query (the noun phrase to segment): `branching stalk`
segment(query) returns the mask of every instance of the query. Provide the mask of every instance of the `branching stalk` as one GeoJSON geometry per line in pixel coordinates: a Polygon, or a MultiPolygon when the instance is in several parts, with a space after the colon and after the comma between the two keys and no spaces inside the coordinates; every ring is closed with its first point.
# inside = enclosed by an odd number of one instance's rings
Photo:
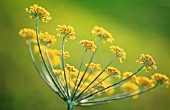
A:
{"type": "Polygon", "coordinates": [[[28,46],[30,55],[33,63],[35,67],[39,74],[42,78],[47,84],[50,88],[52,88],[53,91],[58,94],[61,98],[65,100],[65,99],[61,93],[55,90],[52,86],[44,76],[41,72],[37,65],[33,54],[32,51],[30,40],[30,37],[28,40],[28,46]]]}
{"type": "Polygon", "coordinates": [[[99,104],[110,102],[114,100],[118,100],[132,97],[138,95],[142,94],[151,90],[157,87],[158,86],[158,82],[154,87],[150,88],[147,89],[142,91],[135,94],[127,95],[114,97],[110,97],[106,98],[98,99],[86,102],[80,102],[79,105],[82,103],[82,104],[91,103],[101,103],[99,104]]]}
{"type": "Polygon", "coordinates": [[[100,38],[98,41],[97,45],[96,46],[96,50],[94,51],[90,60],[87,67],[86,68],[81,78],[79,83],[78,84],[74,93],[72,97],[72,101],[74,99],[76,94],[77,94],[77,91],[86,73],[89,67],[89,66],[93,59],[95,54],[96,54],[96,53],[98,49],[98,47],[101,42],[103,37],[101,35],[100,38]]]}
{"type": "Polygon", "coordinates": [[[52,64],[50,60],[50,56],[49,56],[47,48],[46,43],[44,43],[45,51],[47,58],[48,61],[53,74],[54,75],[56,79],[56,83],[57,83],[59,88],[60,88],[61,91],[64,95],[66,98],[66,95],[63,87],[60,80],[57,75],[55,75],[54,69],[52,64]]]}
{"type": "Polygon", "coordinates": [[[46,63],[43,55],[42,52],[40,45],[40,42],[38,34],[38,21],[39,17],[36,17],[36,34],[37,42],[39,50],[39,52],[45,67],[51,78],[53,82],[57,88],[61,93],[64,98],[67,98],[63,95],[65,94],[62,94],[62,93],[58,87],[58,86],[50,71],[46,63]]]}
{"type": "Polygon", "coordinates": [[[78,101],[91,97],[105,90],[110,88],[111,87],[115,86],[129,79],[134,75],[136,74],[146,66],[146,63],[142,65],[138,70],[128,77],[118,82],[111,85],[96,92],[92,94],[90,94],[90,95],[80,99],[78,101]]]}
{"type": "Polygon", "coordinates": [[[61,62],[62,66],[61,64],[62,69],[64,72],[64,79],[66,87],[67,97],[69,97],[69,93],[68,88],[67,78],[65,68],[64,54],[64,44],[66,36],[66,35],[65,33],[62,39],[62,49],[61,62]]]}
{"type": "Polygon", "coordinates": [[[102,74],[107,68],[108,67],[116,60],[118,56],[116,55],[108,64],[95,78],[82,92],[74,99],[77,99],[90,87],[102,74]]]}

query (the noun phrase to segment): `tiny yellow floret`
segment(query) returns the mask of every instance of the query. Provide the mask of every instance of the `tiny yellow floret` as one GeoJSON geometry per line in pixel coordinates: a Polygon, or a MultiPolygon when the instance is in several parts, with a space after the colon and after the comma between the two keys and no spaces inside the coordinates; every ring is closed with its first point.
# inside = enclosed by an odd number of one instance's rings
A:
{"type": "Polygon", "coordinates": [[[33,4],[35,5],[28,7],[30,8],[26,8],[26,13],[27,11],[30,15],[31,20],[33,18],[40,17],[38,18],[44,22],[47,22],[53,18],[51,17],[49,12],[42,7],[40,6],[37,5],[39,4],[33,4]]]}
{"type": "Polygon", "coordinates": [[[141,55],[137,60],[136,62],[142,64],[146,64],[146,66],[142,69],[146,69],[146,72],[148,72],[152,69],[150,68],[157,69],[156,63],[153,59],[152,56],[151,56],[147,54],[146,55],[142,54],[141,55]]]}
{"type": "Polygon", "coordinates": [[[45,43],[48,44],[53,44],[57,41],[56,40],[55,36],[51,35],[47,32],[43,33],[40,32],[39,35],[39,39],[45,43]]]}
{"type": "Polygon", "coordinates": [[[66,64],[66,69],[70,72],[77,72],[77,68],[76,70],[74,66],[72,66],[68,65],[70,64],[66,64]]]}
{"type": "Polygon", "coordinates": [[[107,73],[110,74],[114,74],[112,75],[116,74],[116,78],[117,76],[120,80],[121,77],[121,75],[120,71],[113,67],[108,67],[106,70],[107,73]]]}
{"type": "Polygon", "coordinates": [[[24,38],[30,38],[30,42],[37,43],[36,38],[36,34],[35,30],[27,28],[24,28],[19,31],[19,35],[24,38]]]}
{"type": "Polygon", "coordinates": [[[57,36],[63,36],[61,37],[66,36],[67,36],[67,38],[71,39],[75,39],[75,32],[73,27],[71,26],[61,25],[57,25],[57,30],[56,28],[57,34],[57,36]]]}
{"type": "Polygon", "coordinates": [[[94,70],[101,70],[100,64],[98,64],[90,63],[89,67],[88,64],[85,64],[86,68],[88,66],[89,69],[94,70]]]}
{"type": "Polygon", "coordinates": [[[83,40],[82,41],[81,39],[80,44],[82,44],[82,46],[94,52],[96,48],[96,47],[93,41],[83,40]]]}
{"type": "Polygon", "coordinates": [[[151,88],[154,87],[154,84],[151,79],[148,78],[143,76],[139,76],[137,77],[138,79],[139,85],[143,85],[142,86],[151,88]]]}
{"type": "Polygon", "coordinates": [[[134,73],[130,72],[124,72],[123,75],[122,79],[127,79],[125,78],[132,77],[130,78],[131,80],[132,81],[136,83],[140,83],[138,81],[138,77],[137,79],[136,75],[131,75],[134,73]]]}
{"type": "MultiPolygon", "coordinates": [[[[56,50],[55,54],[59,56],[62,56],[62,50],[56,50]]],[[[69,58],[70,57],[69,52],[65,51],[64,54],[64,58],[69,58]]]]}
{"type": "Polygon", "coordinates": [[[97,36],[102,37],[107,41],[111,43],[112,43],[113,39],[112,35],[102,27],[96,26],[92,29],[92,33],[91,31],[92,35],[96,35],[97,36]]]}
{"type": "Polygon", "coordinates": [[[42,20],[40,21],[47,22],[52,19],[49,12],[42,7],[40,6],[37,5],[39,4],[33,4],[35,5],[28,7],[30,8],[26,8],[26,13],[27,11],[30,15],[31,13],[30,17],[31,19],[34,18],[38,17],[42,20]]]}
{"type": "Polygon", "coordinates": [[[156,83],[157,82],[162,84],[163,86],[168,87],[170,84],[169,78],[165,75],[158,73],[157,73],[153,75],[152,74],[151,78],[154,83],[156,83]]]}
{"type": "Polygon", "coordinates": [[[126,59],[126,54],[123,49],[122,49],[117,46],[110,46],[110,48],[111,52],[115,55],[117,55],[117,56],[121,63],[122,62],[126,59]]]}

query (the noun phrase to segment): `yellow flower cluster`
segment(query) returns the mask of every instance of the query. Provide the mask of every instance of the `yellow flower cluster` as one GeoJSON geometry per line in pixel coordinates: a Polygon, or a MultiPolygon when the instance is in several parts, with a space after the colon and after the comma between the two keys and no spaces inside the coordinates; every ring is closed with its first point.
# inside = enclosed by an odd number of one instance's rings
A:
{"type": "Polygon", "coordinates": [[[83,40],[82,41],[81,39],[80,44],[84,45],[82,46],[94,52],[96,48],[96,47],[93,41],[83,40]]]}
{"type": "Polygon", "coordinates": [[[136,75],[130,76],[134,73],[130,72],[124,72],[123,75],[122,79],[125,79],[131,76],[130,80],[131,78],[131,81],[138,83],[138,79],[137,79],[136,75]]]}
{"type": "Polygon", "coordinates": [[[88,66],[89,69],[94,70],[101,70],[100,64],[98,64],[90,63],[89,67],[88,64],[85,64],[86,68],[88,66]]]}
{"type": "MultiPolygon", "coordinates": [[[[58,56],[55,54],[56,50],[54,49],[48,49],[48,51],[47,51],[50,58],[50,60],[53,66],[55,66],[59,65],[60,60],[58,56]]],[[[45,61],[48,61],[47,56],[47,54],[45,50],[45,47],[41,45],[42,46],[40,46],[44,57],[45,61]]],[[[35,53],[39,53],[39,49],[37,45],[35,46],[34,47],[34,51],[35,53]]]]}
{"type": "Polygon", "coordinates": [[[119,79],[121,78],[121,74],[120,71],[113,67],[108,67],[106,70],[108,74],[116,74],[119,79]]]}
{"type": "Polygon", "coordinates": [[[123,88],[127,90],[135,90],[139,89],[138,85],[137,85],[134,83],[130,81],[126,82],[120,86],[122,87],[120,88],[123,88]]]}
{"type": "Polygon", "coordinates": [[[110,46],[110,48],[111,52],[115,55],[117,55],[117,56],[121,63],[122,62],[126,59],[126,54],[123,49],[122,49],[117,46],[110,46]]]}
{"type": "Polygon", "coordinates": [[[19,35],[24,38],[30,38],[30,42],[37,43],[36,38],[36,34],[35,30],[27,28],[24,28],[19,31],[19,35]]]}
{"type": "Polygon", "coordinates": [[[28,7],[30,8],[26,8],[26,12],[27,12],[32,15],[30,16],[31,20],[32,18],[39,17],[43,22],[47,22],[53,18],[51,17],[49,12],[40,6],[36,5],[38,4],[33,4],[35,5],[28,7]]]}
{"type": "Polygon", "coordinates": [[[164,86],[168,87],[170,85],[169,78],[165,75],[158,73],[155,74],[151,76],[151,77],[153,81],[153,82],[157,82],[162,84],[164,86]]]}
{"type": "Polygon", "coordinates": [[[142,64],[146,64],[146,66],[142,69],[146,69],[146,72],[148,72],[152,69],[150,68],[157,69],[157,66],[155,66],[156,64],[152,57],[150,55],[146,54],[147,55],[141,54],[140,58],[137,58],[139,59],[135,62],[142,64]]]}
{"type": "MultiPolygon", "coordinates": [[[[62,50],[56,50],[55,53],[57,56],[62,56],[62,50]]],[[[64,54],[64,58],[66,58],[70,57],[69,52],[65,51],[64,54]]]]}
{"type": "Polygon", "coordinates": [[[134,83],[142,86],[151,88],[154,87],[154,84],[151,79],[148,78],[143,76],[139,76],[137,77],[136,75],[130,76],[134,73],[130,72],[127,72],[123,73],[123,75],[122,79],[125,79],[131,76],[130,80],[132,81],[130,82],[134,82],[134,83]]]}
{"type": "Polygon", "coordinates": [[[66,64],[66,69],[70,72],[77,72],[77,68],[76,70],[74,66],[72,66],[68,65],[70,64],[66,64]]]}
{"type": "Polygon", "coordinates": [[[57,29],[55,30],[59,33],[56,35],[61,36],[63,36],[61,37],[66,36],[71,39],[75,39],[75,35],[74,28],[71,26],[61,25],[57,25],[57,29]]]}
{"type": "Polygon", "coordinates": [[[154,84],[151,79],[148,78],[143,76],[139,76],[138,79],[138,84],[143,86],[151,88],[154,87],[154,84]]]}
{"type": "Polygon", "coordinates": [[[47,32],[43,33],[40,32],[39,35],[39,39],[45,43],[48,44],[53,44],[57,41],[56,40],[55,36],[51,35],[47,32]]]}
{"type": "Polygon", "coordinates": [[[96,26],[92,29],[92,35],[96,35],[97,36],[102,37],[107,41],[112,43],[113,39],[112,35],[102,27],[96,26]]]}
{"type": "MultiPolygon", "coordinates": [[[[139,85],[137,85],[134,83],[130,81],[123,83],[121,86],[122,89],[126,91],[129,91],[130,93],[131,94],[135,94],[140,92],[140,90],[138,86],[139,85]]],[[[138,95],[131,97],[135,99],[138,98],[138,95]]]]}

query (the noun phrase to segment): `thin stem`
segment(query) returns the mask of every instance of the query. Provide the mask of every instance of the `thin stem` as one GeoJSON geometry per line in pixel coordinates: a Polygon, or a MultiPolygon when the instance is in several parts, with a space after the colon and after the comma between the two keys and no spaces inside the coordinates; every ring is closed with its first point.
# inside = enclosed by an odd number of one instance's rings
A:
{"type": "Polygon", "coordinates": [[[40,70],[37,65],[33,54],[32,51],[30,40],[30,37],[28,40],[28,46],[30,55],[33,63],[35,67],[39,74],[42,78],[47,84],[50,88],[52,88],[53,91],[59,95],[57,96],[59,96],[63,99],[65,98],[57,91],[56,91],[48,81],[40,71],[40,70]]]}
{"type": "MultiPolygon", "coordinates": [[[[76,82],[73,90],[73,93],[75,93],[75,90],[77,86],[78,80],[82,66],[84,62],[84,59],[86,55],[88,49],[86,47],[81,61],[81,62],[78,72],[78,74],[76,78],[76,82]]],[[[74,98],[74,95],[73,96],[74,98]]]]}
{"type": "Polygon", "coordinates": [[[142,65],[138,70],[128,77],[120,81],[109,86],[98,91],[83,98],[78,100],[79,101],[93,96],[107,89],[109,89],[109,88],[119,84],[129,79],[134,75],[138,73],[141,69],[144,69],[142,68],[146,66],[146,63],[142,65]]]}
{"type": "MultiPolygon", "coordinates": [[[[122,96],[112,97],[100,99],[90,101],[84,102],[83,101],[82,104],[85,103],[97,103],[101,104],[103,101],[105,103],[110,102],[114,100],[118,100],[132,97],[138,95],[145,93],[157,87],[158,86],[158,82],[154,87],[150,88],[147,89],[142,91],[135,94],[128,95],[122,96]]],[[[82,102],[79,103],[80,105],[81,103],[82,102]]]]}
{"type": "Polygon", "coordinates": [[[47,47],[45,42],[44,44],[45,51],[47,58],[48,61],[53,74],[56,80],[58,85],[59,85],[60,91],[61,89],[62,95],[63,93],[66,98],[66,94],[64,93],[64,89],[62,85],[61,86],[61,82],[57,75],[55,75],[54,68],[51,62],[50,57],[48,53],[47,47]]]}
{"type": "Polygon", "coordinates": [[[63,87],[65,87],[64,83],[65,83],[63,71],[62,66],[62,59],[60,55],[60,67],[62,74],[62,80],[63,84],[62,82],[63,87]]]}
{"type": "Polygon", "coordinates": [[[80,85],[89,67],[89,66],[93,59],[95,54],[96,54],[96,53],[98,49],[98,47],[101,42],[103,37],[101,35],[100,38],[98,41],[97,46],[96,44],[96,49],[93,53],[87,67],[86,68],[81,78],[79,84],[78,82],[78,86],[77,86],[75,91],[74,92],[72,99],[73,100],[75,96],[80,85]]]}
{"type": "Polygon", "coordinates": [[[68,74],[69,78],[68,81],[69,79],[68,84],[69,98],[71,95],[71,74],[69,70],[68,74]]]}
{"type": "Polygon", "coordinates": [[[65,68],[64,55],[64,44],[66,36],[66,35],[65,33],[62,39],[62,54],[61,59],[62,69],[64,72],[64,80],[66,85],[67,97],[69,97],[69,94],[67,81],[65,68]]]}
{"type": "Polygon", "coordinates": [[[36,34],[37,42],[39,50],[39,52],[40,54],[45,67],[51,78],[53,82],[57,88],[61,93],[64,98],[67,98],[63,95],[65,94],[62,94],[62,93],[58,87],[58,86],[50,71],[46,63],[43,55],[42,52],[40,45],[40,42],[38,34],[38,21],[39,17],[36,17],[36,34]]]}

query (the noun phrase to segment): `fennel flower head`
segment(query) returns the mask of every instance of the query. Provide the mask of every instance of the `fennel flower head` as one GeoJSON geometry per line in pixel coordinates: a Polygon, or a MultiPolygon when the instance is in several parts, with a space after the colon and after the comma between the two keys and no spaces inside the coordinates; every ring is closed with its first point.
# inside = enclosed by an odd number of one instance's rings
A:
{"type": "Polygon", "coordinates": [[[113,55],[112,59],[105,65],[94,63],[93,60],[98,51],[98,47],[101,46],[101,42],[104,41],[111,43],[113,42],[113,38],[111,34],[107,30],[102,27],[98,26],[94,26],[91,32],[94,37],[99,37],[97,42],[86,40],[81,40],[79,43],[82,48],[83,52],[79,67],[76,67],[70,63],[66,62],[66,59],[71,57],[68,51],[65,51],[66,41],[68,39],[75,40],[75,32],[73,26],[62,25],[58,25],[56,29],[56,37],[47,32],[39,32],[38,27],[39,27],[38,23],[40,19],[43,22],[47,22],[51,20],[50,13],[39,5],[33,5],[25,11],[29,13],[31,19],[35,18],[36,24],[36,28],[35,30],[28,28],[21,29],[19,32],[20,36],[26,39],[32,61],[35,67],[39,74],[48,86],[62,99],[68,104],[68,110],[72,110],[74,106],[86,106],[102,104],[110,103],[121,99],[127,98],[131,98],[135,99],[139,97],[139,95],[147,92],[155,88],[159,85],[167,87],[169,86],[169,79],[166,75],[158,73],[150,75],[152,77],[147,77],[138,75],[139,72],[145,70],[148,72],[152,69],[158,69],[154,60],[151,56],[147,54],[143,54],[138,58],[136,62],[141,66],[132,72],[128,71],[122,73],[117,68],[112,66],[115,61],[118,60],[122,63],[126,58],[126,54],[124,50],[118,46],[110,45],[110,51],[113,55]],[[57,36],[62,38],[61,44],[61,48],[57,49],[51,47],[57,42],[57,36]],[[85,62],[85,59],[89,54],[86,53],[90,51],[91,55],[89,61],[85,62]],[[35,58],[40,57],[39,60],[35,58]],[[41,62],[43,63],[38,63],[38,61],[41,62]]]}

